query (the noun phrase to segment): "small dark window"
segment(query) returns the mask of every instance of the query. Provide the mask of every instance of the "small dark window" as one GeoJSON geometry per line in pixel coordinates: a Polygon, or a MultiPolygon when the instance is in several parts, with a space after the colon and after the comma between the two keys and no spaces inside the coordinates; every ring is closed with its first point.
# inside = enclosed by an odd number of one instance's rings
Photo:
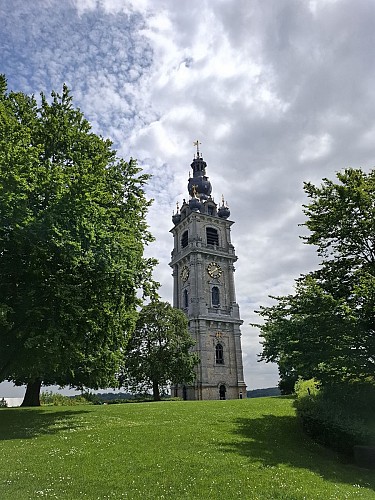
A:
{"type": "Polygon", "coordinates": [[[212,245],[219,245],[218,232],[216,229],[212,228],[206,228],[206,230],[207,244],[212,245]]]}
{"type": "Polygon", "coordinates": [[[189,304],[188,297],[188,291],[185,289],[183,293],[184,308],[188,308],[189,304]]]}
{"type": "Polygon", "coordinates": [[[219,288],[215,286],[212,289],[212,305],[215,306],[219,306],[220,302],[220,299],[219,288]]]}
{"type": "Polygon", "coordinates": [[[185,231],[182,235],[181,242],[182,248],[185,248],[188,244],[188,231],[185,231]]]}
{"type": "Polygon", "coordinates": [[[223,348],[222,344],[218,343],[216,346],[215,350],[216,358],[216,364],[224,364],[223,348]]]}
{"type": "Polygon", "coordinates": [[[209,205],[207,208],[208,208],[208,215],[214,216],[212,215],[214,215],[214,207],[209,205]]]}

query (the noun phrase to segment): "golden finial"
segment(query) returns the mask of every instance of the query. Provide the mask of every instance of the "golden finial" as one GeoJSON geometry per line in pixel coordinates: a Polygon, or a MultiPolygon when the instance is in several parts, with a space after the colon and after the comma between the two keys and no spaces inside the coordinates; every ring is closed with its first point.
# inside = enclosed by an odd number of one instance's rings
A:
{"type": "Polygon", "coordinates": [[[179,211],[179,205],[178,200],[176,204],[176,210],[178,214],[179,211]]]}
{"type": "Polygon", "coordinates": [[[222,193],[222,203],[223,207],[225,203],[224,199],[224,195],[222,193]]]}

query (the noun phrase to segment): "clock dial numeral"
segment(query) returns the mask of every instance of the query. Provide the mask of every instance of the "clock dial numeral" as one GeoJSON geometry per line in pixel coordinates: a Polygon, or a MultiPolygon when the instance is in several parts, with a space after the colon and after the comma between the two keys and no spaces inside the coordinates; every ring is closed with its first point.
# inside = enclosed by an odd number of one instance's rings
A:
{"type": "Polygon", "coordinates": [[[219,278],[223,272],[222,269],[219,264],[215,263],[216,262],[212,262],[208,264],[207,269],[209,275],[213,278],[219,278]]]}

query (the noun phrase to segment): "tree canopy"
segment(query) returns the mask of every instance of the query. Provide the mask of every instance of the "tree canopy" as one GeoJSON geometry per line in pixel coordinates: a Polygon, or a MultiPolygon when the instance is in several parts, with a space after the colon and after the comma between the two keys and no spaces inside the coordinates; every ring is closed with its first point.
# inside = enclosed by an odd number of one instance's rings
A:
{"type": "Polygon", "coordinates": [[[322,260],[320,269],[299,278],[296,282],[295,293],[284,297],[275,297],[277,304],[269,307],[261,307],[259,313],[266,322],[260,326],[263,348],[260,360],[278,362],[281,375],[308,378],[315,377],[323,383],[373,378],[375,374],[375,183],[375,170],[366,173],[359,169],[348,169],[337,174],[338,184],[325,178],[320,188],[305,182],[305,190],[311,202],[303,207],[308,218],[305,224],[312,233],[304,239],[307,244],[315,245],[322,260]]]}
{"type": "Polygon", "coordinates": [[[154,262],[143,257],[144,246],[152,239],[144,219],[150,202],[145,197],[144,186],[148,179],[132,159],[128,162],[118,158],[111,142],[91,132],[91,127],[79,109],[73,107],[71,95],[65,84],[61,95],[52,91],[50,103],[42,93],[40,103],[32,96],[7,91],[6,81],[3,75],[0,79],[0,314],[0,380],[9,380],[19,385],[26,384],[34,396],[26,399],[25,404],[37,404],[40,384],[54,384],[96,388],[113,385],[123,356],[128,334],[136,324],[137,290],[142,289],[146,295],[152,292],[151,272],[154,262]]]}
{"type": "Polygon", "coordinates": [[[194,368],[198,361],[197,355],[191,353],[190,349],[195,343],[188,331],[188,320],[182,311],[174,308],[167,302],[155,300],[142,308],[139,314],[135,329],[130,338],[127,346],[124,369],[120,379],[120,384],[137,392],[152,390],[154,399],[159,401],[162,388],[170,384],[188,383],[194,380],[195,376],[194,368]]]}

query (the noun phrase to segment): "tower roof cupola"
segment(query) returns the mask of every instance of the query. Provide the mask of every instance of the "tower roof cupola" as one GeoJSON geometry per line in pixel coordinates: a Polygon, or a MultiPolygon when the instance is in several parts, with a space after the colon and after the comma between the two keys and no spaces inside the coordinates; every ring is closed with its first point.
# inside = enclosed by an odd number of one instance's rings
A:
{"type": "Polygon", "coordinates": [[[223,197],[221,206],[217,205],[211,195],[212,189],[211,183],[206,175],[206,169],[207,165],[199,149],[200,142],[195,140],[196,151],[191,167],[193,171],[193,176],[189,175],[188,184],[189,200],[184,200],[180,209],[177,203],[177,211],[172,216],[172,221],[175,226],[179,225],[183,221],[192,213],[200,213],[208,216],[226,220],[230,217],[230,211],[223,197]]]}
{"type": "Polygon", "coordinates": [[[224,196],[222,196],[222,205],[219,207],[218,212],[218,216],[221,218],[227,219],[230,215],[230,211],[227,205],[224,200],[224,196]]]}
{"type": "Polygon", "coordinates": [[[195,188],[196,194],[200,200],[204,200],[208,199],[211,193],[212,189],[211,183],[206,175],[206,167],[207,165],[199,151],[199,142],[198,140],[193,143],[197,148],[197,152],[192,162],[191,167],[193,171],[193,177],[190,177],[188,183],[188,189],[190,196],[193,196],[193,188],[195,188]]]}
{"type": "Polygon", "coordinates": [[[172,221],[175,225],[179,223],[181,219],[181,214],[179,212],[179,205],[177,201],[176,213],[173,213],[172,217],[172,221]]]}
{"type": "Polygon", "coordinates": [[[197,186],[193,185],[192,189],[193,195],[192,193],[192,197],[189,201],[189,207],[191,211],[195,212],[199,212],[201,209],[202,205],[197,195],[196,187],[197,186]]]}

